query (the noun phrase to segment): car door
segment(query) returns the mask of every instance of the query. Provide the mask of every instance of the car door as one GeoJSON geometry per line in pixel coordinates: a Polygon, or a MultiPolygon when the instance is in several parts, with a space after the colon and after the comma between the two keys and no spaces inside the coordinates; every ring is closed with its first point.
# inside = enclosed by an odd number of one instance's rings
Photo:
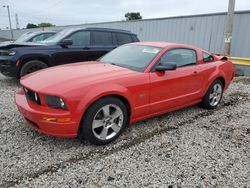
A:
{"type": "Polygon", "coordinates": [[[63,39],[68,39],[72,40],[72,45],[66,46],[61,46],[59,45],[55,52],[52,54],[53,58],[56,65],[70,63],[86,61],[91,60],[91,54],[90,35],[90,31],[80,30],[81,31],[77,31],[71,34],[65,38],[63,39]]]}
{"type": "Polygon", "coordinates": [[[108,31],[91,31],[91,50],[90,59],[92,60],[96,60],[107,53],[112,50],[116,47],[113,42],[112,35],[112,33],[108,31]]]}
{"type": "Polygon", "coordinates": [[[202,82],[200,78],[199,72],[199,68],[197,60],[197,53],[194,49],[178,48],[168,50],[157,63],[163,65],[167,63],[172,63],[177,65],[177,70],[161,71],[152,71],[150,74],[151,89],[150,93],[151,113],[155,113],[168,110],[191,103],[196,100],[201,89],[202,82]]]}

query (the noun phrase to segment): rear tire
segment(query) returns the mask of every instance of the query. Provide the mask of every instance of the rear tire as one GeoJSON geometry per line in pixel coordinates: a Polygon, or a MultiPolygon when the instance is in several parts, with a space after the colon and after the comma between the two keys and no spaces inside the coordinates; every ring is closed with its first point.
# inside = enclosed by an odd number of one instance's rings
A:
{"type": "Polygon", "coordinates": [[[22,77],[33,72],[43,69],[48,67],[49,66],[45,63],[41,61],[37,60],[33,60],[26,62],[21,68],[20,73],[20,77],[22,77]]]}
{"type": "Polygon", "coordinates": [[[78,135],[80,139],[84,139],[95,145],[104,145],[109,143],[113,141],[118,138],[123,131],[126,126],[128,118],[127,108],[122,101],[117,98],[113,97],[106,97],[97,101],[89,107],[85,114],[81,123],[78,135]]]}
{"type": "Polygon", "coordinates": [[[219,104],[222,98],[223,94],[223,83],[221,81],[217,79],[211,84],[206,94],[203,99],[202,104],[201,102],[202,107],[208,109],[212,109],[216,108],[219,104]]]}

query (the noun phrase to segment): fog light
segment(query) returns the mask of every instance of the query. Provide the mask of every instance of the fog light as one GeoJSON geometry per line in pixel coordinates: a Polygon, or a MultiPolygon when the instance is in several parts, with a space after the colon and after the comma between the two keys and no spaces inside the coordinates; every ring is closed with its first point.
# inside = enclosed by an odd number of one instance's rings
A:
{"type": "Polygon", "coordinates": [[[56,122],[57,120],[57,118],[53,117],[43,117],[42,119],[46,121],[51,121],[56,122]]]}
{"type": "Polygon", "coordinates": [[[71,121],[71,118],[59,118],[58,117],[57,122],[64,123],[62,122],[67,122],[71,121]]]}
{"type": "Polygon", "coordinates": [[[61,123],[70,122],[71,120],[71,118],[65,117],[67,118],[62,118],[48,117],[43,117],[42,120],[52,122],[57,122],[61,123]]]}

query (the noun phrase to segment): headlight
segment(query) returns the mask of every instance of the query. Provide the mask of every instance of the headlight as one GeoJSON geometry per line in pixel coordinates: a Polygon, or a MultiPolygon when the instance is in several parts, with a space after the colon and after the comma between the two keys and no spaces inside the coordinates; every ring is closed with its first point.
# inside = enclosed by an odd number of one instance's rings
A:
{"type": "Polygon", "coordinates": [[[8,55],[11,56],[13,56],[17,53],[14,51],[9,51],[8,55]]]}
{"type": "Polygon", "coordinates": [[[16,51],[2,50],[0,50],[0,56],[14,56],[16,53],[16,51]]]}
{"type": "Polygon", "coordinates": [[[45,96],[45,100],[48,106],[52,108],[57,108],[65,110],[69,109],[67,107],[67,106],[62,98],[55,96],[45,96]]]}

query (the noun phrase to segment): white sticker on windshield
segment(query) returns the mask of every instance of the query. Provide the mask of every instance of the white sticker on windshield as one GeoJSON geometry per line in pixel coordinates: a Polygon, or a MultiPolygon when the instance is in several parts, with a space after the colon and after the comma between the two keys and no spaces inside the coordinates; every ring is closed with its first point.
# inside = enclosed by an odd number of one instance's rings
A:
{"type": "Polygon", "coordinates": [[[143,49],[143,51],[141,52],[146,53],[151,53],[156,54],[160,51],[157,49],[143,49]]]}

